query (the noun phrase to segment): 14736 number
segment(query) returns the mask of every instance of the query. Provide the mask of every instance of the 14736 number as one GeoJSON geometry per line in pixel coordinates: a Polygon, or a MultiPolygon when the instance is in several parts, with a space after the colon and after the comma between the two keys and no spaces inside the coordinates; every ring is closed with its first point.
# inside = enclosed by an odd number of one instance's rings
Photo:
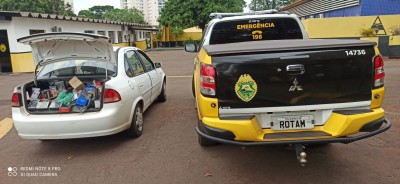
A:
{"type": "Polygon", "coordinates": [[[349,50],[344,52],[348,55],[346,56],[355,56],[362,55],[366,55],[366,51],[363,49],[361,50],[349,50]]]}

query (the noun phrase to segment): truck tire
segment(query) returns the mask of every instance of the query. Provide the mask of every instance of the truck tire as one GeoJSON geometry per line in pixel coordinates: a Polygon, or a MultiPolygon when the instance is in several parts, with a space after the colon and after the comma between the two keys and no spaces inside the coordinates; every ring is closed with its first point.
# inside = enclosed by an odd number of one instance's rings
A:
{"type": "MultiPolygon", "coordinates": [[[[213,146],[217,144],[217,142],[211,140],[203,137],[199,135],[198,136],[198,143],[203,147],[213,146]]],[[[200,121],[198,121],[198,127],[200,127],[200,121]]]]}
{"type": "Polygon", "coordinates": [[[218,143],[211,140],[205,138],[199,135],[198,136],[198,142],[202,147],[206,147],[213,146],[217,144],[218,143]]]}

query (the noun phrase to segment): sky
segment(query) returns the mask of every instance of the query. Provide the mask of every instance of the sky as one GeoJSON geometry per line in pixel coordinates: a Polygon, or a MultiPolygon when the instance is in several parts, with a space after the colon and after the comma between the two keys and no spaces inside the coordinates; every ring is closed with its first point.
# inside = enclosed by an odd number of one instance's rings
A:
{"type": "MultiPolygon", "coordinates": [[[[80,10],[84,10],[96,5],[110,5],[115,7],[113,8],[120,8],[120,0],[74,0],[74,13],[77,14],[78,14],[80,10]]],[[[248,4],[252,1],[250,0],[245,0],[247,5],[248,4]]],[[[248,8],[243,9],[246,11],[249,11],[248,8]]]]}
{"type": "Polygon", "coordinates": [[[78,14],[80,10],[83,10],[88,9],[96,5],[110,5],[115,7],[113,8],[120,8],[120,0],[74,0],[74,13],[77,14],[78,14]]]}

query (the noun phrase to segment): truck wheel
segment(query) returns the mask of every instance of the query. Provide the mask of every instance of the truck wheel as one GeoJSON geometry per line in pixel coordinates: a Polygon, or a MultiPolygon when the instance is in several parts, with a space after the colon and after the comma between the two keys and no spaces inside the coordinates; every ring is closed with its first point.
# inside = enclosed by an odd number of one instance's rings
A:
{"type": "Polygon", "coordinates": [[[137,104],[134,111],[132,120],[131,125],[127,132],[128,134],[128,136],[135,138],[139,137],[142,135],[143,127],[143,115],[142,106],[139,104],[137,104]]]}
{"type": "Polygon", "coordinates": [[[194,76],[193,74],[192,81],[192,91],[193,97],[195,97],[195,93],[194,80],[194,76]]]}
{"type": "Polygon", "coordinates": [[[211,140],[205,138],[199,135],[198,136],[198,143],[202,146],[204,147],[213,146],[217,144],[218,143],[211,140]]]}
{"type": "Polygon", "coordinates": [[[159,96],[158,97],[158,101],[161,102],[165,102],[166,100],[166,82],[165,79],[162,85],[162,89],[159,96]]]}

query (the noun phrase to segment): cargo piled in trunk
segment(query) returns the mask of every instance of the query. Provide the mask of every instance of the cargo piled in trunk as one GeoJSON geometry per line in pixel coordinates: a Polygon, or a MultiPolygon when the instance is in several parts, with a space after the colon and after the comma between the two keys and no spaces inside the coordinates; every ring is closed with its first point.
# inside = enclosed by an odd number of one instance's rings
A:
{"type": "Polygon", "coordinates": [[[92,112],[101,110],[103,103],[104,82],[100,80],[91,78],[80,79],[77,77],[73,77],[65,80],[41,80],[37,81],[37,86],[33,81],[24,85],[24,97],[27,111],[32,114],[57,113],[77,113],[92,112]]]}

